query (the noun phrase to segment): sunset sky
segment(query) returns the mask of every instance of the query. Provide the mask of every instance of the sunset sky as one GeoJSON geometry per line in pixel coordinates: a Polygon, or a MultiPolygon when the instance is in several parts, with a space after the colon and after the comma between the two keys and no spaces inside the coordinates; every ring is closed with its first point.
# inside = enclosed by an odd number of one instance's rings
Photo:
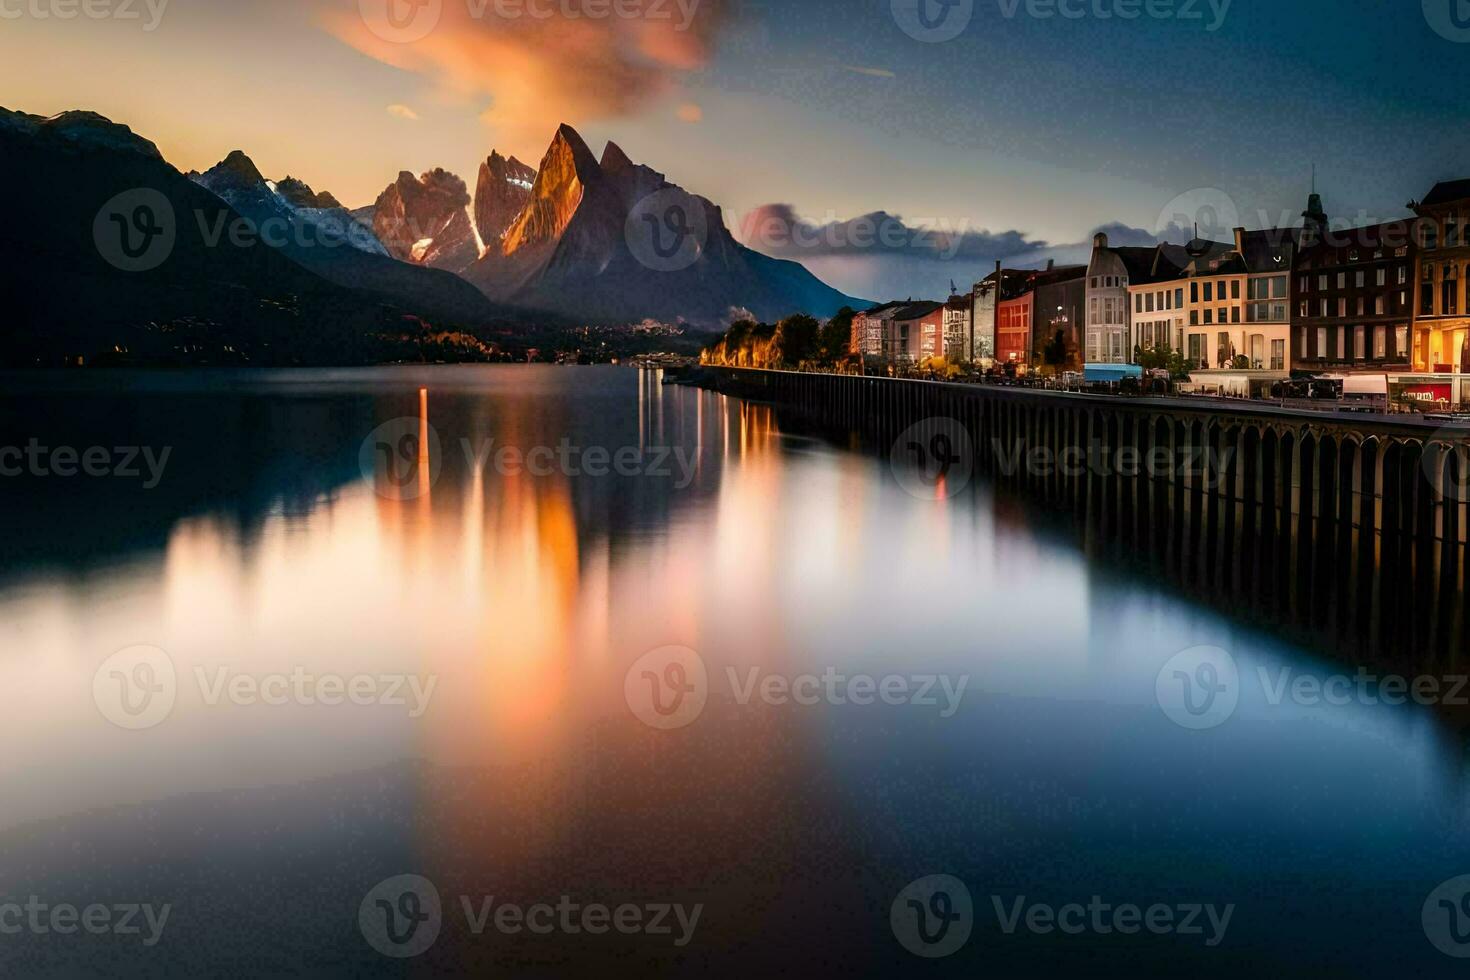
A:
{"type": "Polygon", "coordinates": [[[1168,202],[1194,188],[1220,188],[1251,227],[1302,211],[1314,162],[1330,213],[1345,220],[1394,218],[1437,179],[1470,175],[1470,47],[1431,25],[1437,0],[1224,0],[1189,2],[1200,19],[1098,17],[1119,7],[1118,0],[1069,0],[1084,17],[1031,16],[1025,0],[961,0],[947,13],[969,17],[953,39],[925,42],[906,33],[918,1],[941,17],[937,0],[643,0],[645,17],[569,18],[562,11],[599,0],[536,0],[551,17],[507,16],[474,0],[440,0],[436,25],[423,38],[401,43],[373,31],[383,0],[169,0],[156,23],[145,0],[126,0],[139,19],[56,19],[57,0],[0,0],[0,106],[42,114],[87,107],[151,137],[179,169],[206,168],[239,147],[269,176],[295,175],[355,206],[370,203],[399,171],[446,167],[473,183],[479,163],[493,147],[535,165],[559,122],[576,125],[596,151],[613,138],[633,157],[723,206],[735,231],[754,210],[778,204],[818,227],[881,211],[903,224],[971,233],[953,261],[932,263],[921,245],[877,257],[831,248],[807,263],[841,288],[880,297],[917,278],[914,293],[975,275],[1002,253],[1031,261],[1049,253],[1041,243],[1080,243],[1109,222],[1153,233],[1168,202]]]}

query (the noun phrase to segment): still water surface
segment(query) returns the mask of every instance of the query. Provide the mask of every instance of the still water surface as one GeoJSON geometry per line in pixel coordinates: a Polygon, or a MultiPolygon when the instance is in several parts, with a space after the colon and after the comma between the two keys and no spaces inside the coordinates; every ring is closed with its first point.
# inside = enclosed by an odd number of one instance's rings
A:
{"type": "Polygon", "coordinates": [[[1356,667],[1093,557],[1068,520],[975,483],[945,500],[908,493],[882,458],[809,433],[774,412],[621,368],[481,368],[8,376],[0,403],[1,444],[170,450],[160,479],[25,474],[3,480],[8,539],[0,563],[0,857],[0,902],[171,906],[159,937],[21,931],[0,941],[4,975],[419,975],[494,970],[504,975],[1030,975],[1074,970],[1093,975],[1453,975],[1461,964],[1435,950],[1420,918],[1432,889],[1469,869],[1463,735],[1444,710],[1354,697],[1340,705],[1276,695],[1282,681],[1355,673],[1356,667]],[[479,908],[507,903],[701,906],[697,925],[667,934],[476,928],[460,900],[479,908]],[[409,873],[432,882],[443,903],[437,939],[416,959],[384,958],[363,935],[358,912],[377,883],[409,873]],[[973,901],[968,942],[943,960],[909,954],[889,914],[906,885],[934,874],[963,880],[973,901]],[[1199,913],[1199,934],[1007,928],[1015,910],[1095,901],[1109,905],[1234,906],[1223,930],[1199,913]],[[1197,685],[1218,679],[1181,651],[1223,650],[1237,669],[1238,704],[1227,718],[1201,718],[1167,695],[1177,665],[1197,685]],[[117,723],[123,680],[155,685],[170,668],[176,685],[161,717],[117,723]],[[701,668],[700,705],[666,710],[701,668]],[[531,474],[497,452],[545,447],[531,474]],[[108,659],[140,644],[167,656],[144,663],[108,659]],[[356,677],[361,703],[335,703],[356,677]],[[421,455],[401,437],[434,433],[421,455]]]}

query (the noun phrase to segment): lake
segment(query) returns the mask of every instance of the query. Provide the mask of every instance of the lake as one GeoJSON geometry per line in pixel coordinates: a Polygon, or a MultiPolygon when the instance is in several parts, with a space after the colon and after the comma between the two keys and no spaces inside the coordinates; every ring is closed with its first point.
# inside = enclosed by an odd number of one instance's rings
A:
{"type": "Polygon", "coordinates": [[[1439,669],[1405,696],[1379,668],[1363,672],[1330,641],[1187,591],[1133,566],[1127,541],[1093,541],[1070,516],[973,480],[932,488],[851,433],[815,432],[772,408],[678,386],[633,368],[438,367],[332,371],[7,374],[0,393],[1,488],[8,520],[0,563],[0,768],[0,971],[12,977],[263,975],[896,975],[923,970],[947,976],[1456,975],[1470,935],[1470,868],[1462,671],[1439,669]]]}

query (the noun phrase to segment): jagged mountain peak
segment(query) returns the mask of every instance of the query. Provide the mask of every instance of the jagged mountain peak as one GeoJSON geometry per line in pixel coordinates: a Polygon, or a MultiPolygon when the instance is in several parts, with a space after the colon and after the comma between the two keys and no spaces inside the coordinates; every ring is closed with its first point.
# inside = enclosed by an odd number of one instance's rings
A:
{"type": "Polygon", "coordinates": [[[249,156],[241,150],[237,149],[230,152],[221,162],[211,169],[210,173],[230,174],[241,181],[250,184],[263,183],[265,179],[249,156]]]}
{"type": "Polygon", "coordinates": [[[373,231],[392,256],[404,261],[458,272],[467,268],[480,256],[474,228],[467,210],[471,200],[465,180],[442,168],[434,168],[417,177],[406,170],[380,195],[373,209],[373,231]]]}
{"type": "Polygon", "coordinates": [[[318,193],[303,181],[288,175],[276,185],[276,191],[289,203],[296,208],[327,209],[342,208],[343,206],[333,195],[325,191],[318,193]]]}
{"type": "MultiPolygon", "coordinates": [[[[804,310],[822,317],[853,301],[821,283],[799,264],[773,260],[737,244],[726,228],[721,208],[668,182],[662,173],[634,162],[616,143],[608,143],[599,163],[574,128],[562,124],[549,145],[527,199],[496,245],[487,235],[485,248],[468,276],[492,298],[606,322],[635,322],[647,316],[718,324],[732,306],[746,307],[769,319],[804,310]],[[640,209],[680,204],[696,213],[690,231],[703,239],[676,256],[664,255],[668,241],[647,242],[642,232],[648,225],[640,209]]],[[[501,193],[506,182],[483,183],[476,208],[501,220],[510,201],[486,197],[487,192],[501,193]]],[[[498,159],[494,154],[481,171],[483,179],[498,159]]],[[[499,228],[499,220],[481,227],[499,228]]]]}
{"type": "Polygon", "coordinates": [[[495,248],[530,198],[537,172],[513,157],[507,159],[494,150],[481,166],[474,201],[474,224],[483,249],[495,248]]]}
{"type": "Polygon", "coordinates": [[[634,163],[616,143],[609,141],[606,146],[600,164],[601,168],[606,172],[615,173],[631,169],[635,167],[634,163]]]}
{"type": "Polygon", "coordinates": [[[577,131],[568,124],[561,124],[543,160],[538,172],[543,175],[549,170],[561,174],[570,169],[578,179],[585,181],[595,178],[600,172],[600,168],[590,149],[577,131]]]}

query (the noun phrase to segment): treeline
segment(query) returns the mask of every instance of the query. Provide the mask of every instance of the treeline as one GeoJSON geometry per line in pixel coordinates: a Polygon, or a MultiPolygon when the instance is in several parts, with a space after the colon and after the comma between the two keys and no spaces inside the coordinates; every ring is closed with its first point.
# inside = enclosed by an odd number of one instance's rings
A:
{"type": "Polygon", "coordinates": [[[857,312],[845,307],[824,324],[805,314],[794,315],[772,325],[748,320],[735,321],[724,334],[705,347],[701,354],[701,363],[716,366],[780,369],[799,369],[803,367],[834,366],[851,359],[851,324],[857,312]]]}

